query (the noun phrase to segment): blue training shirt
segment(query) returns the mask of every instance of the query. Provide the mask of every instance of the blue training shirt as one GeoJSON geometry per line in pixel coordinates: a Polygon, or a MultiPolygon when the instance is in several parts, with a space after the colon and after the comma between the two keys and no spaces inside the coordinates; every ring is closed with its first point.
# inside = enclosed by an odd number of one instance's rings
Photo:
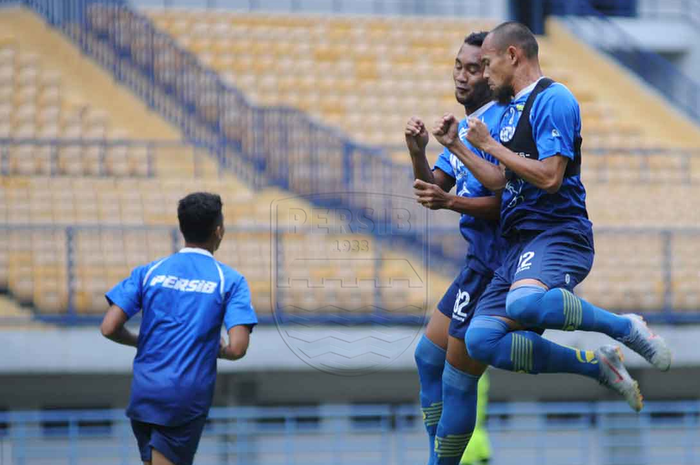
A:
{"type": "MultiPolygon", "coordinates": [[[[564,178],[558,193],[550,194],[519,178],[508,182],[502,194],[501,225],[505,236],[515,230],[532,230],[541,231],[556,227],[568,227],[588,235],[592,228],[586,209],[586,193],[579,174],[564,178]]],[[[575,139],[581,133],[581,121],[579,104],[571,92],[564,85],[555,82],[537,95],[531,107],[530,118],[533,139],[539,152],[539,161],[553,156],[561,155],[573,160],[575,151],[575,139]]],[[[537,83],[537,81],[521,91],[516,95],[503,114],[497,140],[505,144],[514,133],[528,98],[537,83]]]]}
{"type": "Polygon", "coordinates": [[[216,377],[216,363],[220,345],[221,325],[225,324],[227,330],[236,325],[256,325],[257,320],[251,301],[249,286],[241,274],[216,260],[208,251],[196,248],[184,248],[180,252],[158,261],[134,269],[130,276],[105,294],[108,302],[121,308],[130,318],[143,309],[137,352],[134,362],[130,403],[126,414],[134,420],[166,426],[179,426],[209,412],[212,401],[216,377]]]}
{"type": "MultiPolygon", "coordinates": [[[[468,255],[470,266],[481,272],[488,271],[495,271],[500,265],[503,259],[502,255],[505,245],[502,240],[498,222],[462,214],[459,223],[461,234],[470,245],[468,255]]],[[[439,156],[433,169],[440,169],[455,180],[457,195],[464,197],[475,197],[494,196],[493,192],[485,188],[460,160],[445,147],[439,156]]],[[[466,136],[468,129],[468,118],[479,118],[488,126],[493,137],[497,137],[500,121],[505,107],[494,102],[490,102],[459,122],[459,137],[463,144],[476,154],[493,163],[498,164],[497,160],[489,154],[477,149],[467,141],[466,136]]]]}

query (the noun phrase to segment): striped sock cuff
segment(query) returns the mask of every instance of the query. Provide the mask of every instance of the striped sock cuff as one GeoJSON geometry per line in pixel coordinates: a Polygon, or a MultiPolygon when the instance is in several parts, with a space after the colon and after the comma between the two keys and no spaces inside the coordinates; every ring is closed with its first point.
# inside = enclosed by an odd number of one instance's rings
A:
{"type": "Polygon", "coordinates": [[[434,403],[429,407],[422,408],[423,420],[426,426],[434,426],[438,424],[442,414],[443,402],[434,403]]]}
{"type": "Polygon", "coordinates": [[[579,298],[577,297],[569,291],[564,289],[560,289],[563,299],[563,309],[565,320],[562,329],[565,331],[572,331],[576,330],[581,326],[583,314],[582,309],[582,304],[579,298]]]}
{"type": "Polygon", "coordinates": [[[436,437],[435,446],[435,454],[439,457],[461,457],[463,454],[471,438],[472,432],[460,435],[449,435],[446,437],[436,437]]]}
{"type": "Polygon", "coordinates": [[[513,371],[523,373],[533,373],[533,342],[523,335],[516,333],[512,333],[511,357],[511,361],[513,365],[513,371]]]}

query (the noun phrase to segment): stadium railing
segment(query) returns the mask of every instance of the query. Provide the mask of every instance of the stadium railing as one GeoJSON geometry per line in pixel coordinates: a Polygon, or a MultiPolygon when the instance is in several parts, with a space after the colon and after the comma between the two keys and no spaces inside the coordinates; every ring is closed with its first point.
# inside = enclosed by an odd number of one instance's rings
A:
{"type": "MultiPolygon", "coordinates": [[[[700,464],[700,403],[688,402],[648,402],[642,414],[633,414],[622,402],[566,403],[492,403],[488,409],[487,427],[493,447],[492,464],[547,465],[639,465],[700,464]]],[[[212,409],[197,454],[197,463],[201,465],[257,465],[323,463],[346,464],[407,465],[424,463],[428,445],[417,405],[324,405],[303,407],[237,407],[212,409]]],[[[0,465],[31,465],[50,462],[68,465],[91,464],[130,464],[138,462],[137,448],[128,419],[121,410],[45,410],[33,411],[0,412],[0,465]]]]}
{"type": "MultiPolygon", "coordinates": [[[[414,311],[388,310],[383,303],[382,290],[391,285],[390,279],[384,276],[384,265],[391,266],[396,261],[388,260],[384,262],[382,246],[372,247],[370,257],[354,256],[353,261],[366,260],[372,263],[370,275],[361,279],[374,284],[371,311],[315,311],[305,308],[289,311],[284,296],[288,293],[309,292],[308,284],[300,283],[296,284],[299,267],[304,267],[303,260],[313,260],[318,258],[295,255],[289,257],[284,252],[284,244],[287,239],[298,239],[306,233],[293,226],[283,228],[229,225],[226,233],[230,237],[240,233],[249,237],[257,235],[265,240],[269,237],[271,268],[266,280],[268,288],[274,295],[272,300],[273,312],[262,312],[259,318],[260,324],[331,323],[356,324],[400,324],[423,325],[425,316],[425,309],[411,307],[414,311]]],[[[52,256],[59,250],[66,256],[52,260],[51,268],[60,274],[59,284],[65,282],[63,295],[67,295],[67,304],[64,310],[43,311],[38,305],[31,314],[37,321],[58,324],[94,324],[102,320],[101,310],[78,311],[76,303],[79,270],[94,267],[93,262],[104,264],[112,262],[112,267],[116,267],[115,257],[109,258],[98,248],[89,252],[79,250],[80,236],[85,241],[90,237],[97,240],[102,233],[119,233],[122,237],[135,232],[156,233],[160,241],[168,241],[167,247],[160,243],[159,250],[175,253],[183,247],[184,243],[178,227],[144,225],[140,226],[125,226],[98,224],[64,225],[40,224],[25,225],[16,224],[10,225],[0,224],[0,234],[7,239],[11,233],[20,233],[21,237],[30,238],[43,233],[49,233],[53,241],[65,241],[65,245],[55,244],[51,250],[52,256]]],[[[0,324],[26,324],[26,317],[0,316],[0,324]]],[[[427,267],[426,257],[416,256],[417,262],[408,261],[413,268],[427,267]]],[[[336,308],[341,308],[343,300],[336,291],[330,290],[336,308]]],[[[127,266],[126,251],[122,250],[118,262],[120,269],[127,266]]],[[[141,253],[143,262],[131,266],[140,265],[159,258],[141,253]]],[[[101,296],[117,281],[106,283],[104,288],[94,289],[101,296]]],[[[12,245],[0,243],[1,249],[6,253],[12,253],[12,245]]],[[[418,276],[425,294],[427,299],[426,277],[418,276]]],[[[32,266],[31,249],[28,257],[23,258],[24,265],[32,266]]],[[[391,236],[394,241],[399,239],[401,232],[392,231],[391,236]]],[[[304,275],[309,276],[314,272],[310,265],[304,275]]],[[[326,276],[325,278],[338,281],[341,276],[326,276]]],[[[245,247],[242,243],[239,255],[244,255],[245,247]]],[[[33,286],[37,286],[40,278],[35,276],[33,286]]],[[[10,284],[7,289],[0,289],[11,294],[12,289],[10,284]]],[[[451,228],[445,235],[454,236],[454,232],[451,228]]],[[[313,236],[309,242],[317,242],[319,237],[313,236]]],[[[318,302],[318,306],[331,305],[327,302],[318,302]]],[[[350,276],[349,281],[357,281],[358,277],[350,276]]],[[[343,295],[353,292],[352,285],[343,295]]],[[[104,271],[100,271],[102,280],[106,279],[104,271]]],[[[334,259],[323,256],[322,260],[330,261],[334,259]]],[[[414,279],[396,276],[398,280],[414,279]]],[[[245,268],[238,268],[242,273],[246,274],[245,268]]],[[[124,274],[115,280],[126,278],[124,274]]],[[[360,270],[365,275],[367,270],[360,270]]]]}
{"type": "MultiPolygon", "coordinates": [[[[231,236],[240,233],[253,233],[272,240],[270,252],[274,257],[270,271],[268,290],[274,294],[272,314],[264,312],[260,319],[262,324],[308,322],[312,324],[345,322],[355,324],[422,324],[430,308],[416,309],[412,312],[388,310],[382,304],[382,285],[374,289],[372,312],[322,311],[287,312],[283,297],[285,293],[300,291],[295,286],[289,287],[284,280],[289,266],[300,267],[295,261],[299,256],[287,257],[281,245],[290,233],[290,229],[231,225],[227,228],[231,236]]],[[[173,254],[183,246],[178,228],[165,226],[57,225],[0,225],[0,232],[7,238],[11,232],[21,232],[23,237],[31,237],[38,233],[51,232],[54,240],[64,240],[66,245],[56,249],[64,252],[66,256],[52,266],[65,266],[60,283],[65,282],[65,292],[61,295],[67,295],[67,307],[63,310],[44,311],[37,307],[32,315],[39,321],[63,324],[93,324],[101,319],[101,313],[94,310],[88,312],[76,310],[76,295],[79,290],[76,282],[78,271],[89,267],[85,259],[100,260],[99,257],[80,255],[77,247],[78,237],[99,235],[106,232],[119,233],[124,237],[129,233],[137,232],[158,233],[160,238],[168,238],[170,246],[158,248],[173,254]]],[[[697,312],[679,312],[672,306],[675,299],[674,272],[674,241],[700,236],[700,231],[679,229],[669,230],[653,230],[622,228],[596,228],[596,237],[603,238],[624,235],[647,235],[661,241],[662,255],[657,262],[661,268],[659,290],[647,289],[642,291],[659,295],[660,308],[644,313],[649,321],[669,323],[686,323],[697,322],[700,316],[697,312]]],[[[464,248],[461,238],[452,228],[442,229],[431,232],[430,242],[436,247],[455,241],[464,248]]],[[[428,266],[427,256],[412,256],[409,261],[413,266],[428,266]]],[[[372,268],[374,283],[380,283],[384,267],[380,265],[372,268]]],[[[377,246],[372,259],[378,261],[383,258],[381,246],[377,246]]],[[[104,284],[105,288],[95,289],[100,296],[117,281],[104,284]]],[[[385,237],[395,241],[400,239],[400,233],[393,232],[385,237]]],[[[12,317],[1,317],[0,323],[13,324],[12,317]]],[[[125,256],[119,262],[121,268],[127,267],[127,260],[125,256]]],[[[144,264],[159,257],[143,257],[144,264]]],[[[336,297],[341,306],[347,297],[336,297]]],[[[17,323],[27,322],[25,318],[18,318],[17,323]]],[[[314,270],[309,268],[307,275],[311,275],[314,270]]],[[[317,258],[303,256],[307,260],[317,258]]],[[[245,274],[246,268],[238,268],[245,274]]],[[[7,251],[7,243],[2,246],[7,251]]],[[[457,270],[451,268],[452,275],[457,270]]],[[[319,306],[328,302],[318,302],[319,306]]],[[[315,235],[313,241],[319,241],[315,235]]],[[[303,234],[297,231],[296,236],[303,234]]]]}
{"type": "Polygon", "coordinates": [[[655,52],[645,49],[627,32],[602,12],[592,6],[590,0],[551,0],[552,13],[569,19],[566,24],[578,37],[608,54],[642,78],[670,101],[674,105],[696,121],[700,121],[700,83],[681,71],[669,61],[655,52]]]}
{"type": "Polygon", "coordinates": [[[199,148],[193,144],[174,141],[142,140],[134,139],[73,139],[67,138],[51,139],[34,139],[0,138],[0,175],[30,175],[39,174],[49,176],[71,175],[90,176],[111,176],[152,177],[159,176],[157,158],[167,158],[171,150],[192,154],[191,165],[188,164],[189,160],[183,160],[194,177],[202,176],[202,159],[199,153],[199,148]],[[34,161],[36,167],[19,169],[15,165],[29,162],[34,161]],[[86,168],[82,171],[79,167],[70,168],[70,164],[82,164],[86,168]],[[128,167],[118,167],[119,163],[131,165],[128,167]]]}

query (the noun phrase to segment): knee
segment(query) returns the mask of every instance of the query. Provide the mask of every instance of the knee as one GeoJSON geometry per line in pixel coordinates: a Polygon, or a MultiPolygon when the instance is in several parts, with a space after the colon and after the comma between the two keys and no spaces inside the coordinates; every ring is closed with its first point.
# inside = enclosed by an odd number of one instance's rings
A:
{"type": "Polygon", "coordinates": [[[490,365],[496,351],[498,342],[505,336],[508,331],[508,326],[504,321],[491,317],[478,317],[473,320],[465,336],[465,343],[470,357],[482,363],[490,365]]]}
{"type": "Polygon", "coordinates": [[[508,294],[506,301],[506,312],[508,316],[514,320],[524,324],[534,326],[538,325],[540,318],[540,312],[542,309],[541,301],[547,290],[537,286],[524,286],[511,290],[508,294]]]}
{"type": "Polygon", "coordinates": [[[465,342],[469,356],[473,359],[483,363],[488,363],[490,358],[490,351],[488,345],[488,340],[484,331],[482,330],[469,328],[465,336],[465,342]]]}
{"type": "Polygon", "coordinates": [[[418,366],[426,365],[443,366],[446,355],[446,351],[431,341],[427,336],[423,335],[419,341],[414,352],[414,358],[418,366]]]}

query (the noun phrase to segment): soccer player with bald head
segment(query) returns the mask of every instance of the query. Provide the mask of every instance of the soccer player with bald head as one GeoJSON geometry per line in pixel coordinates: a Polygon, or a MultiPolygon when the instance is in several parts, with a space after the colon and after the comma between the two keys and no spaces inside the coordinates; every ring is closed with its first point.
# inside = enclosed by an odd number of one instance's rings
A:
{"type": "Polygon", "coordinates": [[[507,22],[492,30],[481,45],[484,74],[497,100],[507,105],[495,138],[482,120],[470,119],[466,138],[470,144],[498,160],[499,167],[477,156],[458,140],[458,120],[449,114],[437,122],[433,132],[439,142],[462,161],[487,189],[502,192],[501,227],[507,243],[504,261],[480,300],[465,339],[470,357],[505,370],[536,374],[568,372],[590,377],[623,395],[635,411],[642,409],[642,398],[638,386],[625,369],[619,347],[606,345],[595,351],[585,351],[558,345],[525,328],[592,331],[603,333],[626,345],[662,371],[671,366],[671,352],[663,339],[652,333],[640,316],[634,314],[618,315],[597,307],[573,294],[574,287],[586,278],[593,264],[594,252],[592,225],[588,218],[585,201],[586,195],[580,175],[582,137],[579,105],[572,93],[563,85],[543,76],[539,62],[537,40],[527,27],[515,22],[507,22]]]}

